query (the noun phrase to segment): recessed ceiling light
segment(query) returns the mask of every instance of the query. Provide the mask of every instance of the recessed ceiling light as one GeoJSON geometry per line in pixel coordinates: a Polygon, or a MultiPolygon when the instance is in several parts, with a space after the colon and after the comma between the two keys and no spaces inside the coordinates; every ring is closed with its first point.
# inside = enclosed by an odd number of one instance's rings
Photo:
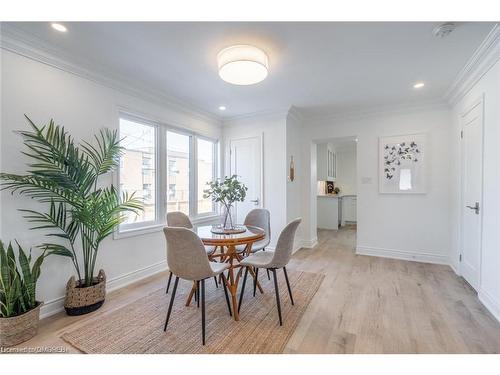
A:
{"type": "Polygon", "coordinates": [[[224,106],[219,106],[219,110],[224,111],[226,110],[226,107],[224,106]]]}
{"type": "Polygon", "coordinates": [[[237,85],[249,85],[258,83],[265,79],[268,74],[268,58],[264,51],[256,47],[248,45],[236,45],[221,50],[217,56],[219,75],[226,82],[237,85]]]}
{"type": "Polygon", "coordinates": [[[60,32],[66,32],[67,30],[67,28],[63,25],[59,23],[51,23],[51,27],[56,30],[60,32]]]}
{"type": "Polygon", "coordinates": [[[423,87],[426,85],[422,82],[418,82],[416,83],[412,86],[416,89],[418,89],[423,87]]]}

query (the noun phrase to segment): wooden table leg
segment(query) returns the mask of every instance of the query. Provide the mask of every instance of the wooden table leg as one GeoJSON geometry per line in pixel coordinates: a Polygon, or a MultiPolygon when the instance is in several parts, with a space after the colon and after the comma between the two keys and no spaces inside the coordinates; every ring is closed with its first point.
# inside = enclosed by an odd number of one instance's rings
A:
{"type": "MultiPolygon", "coordinates": [[[[239,321],[238,305],[237,300],[237,286],[238,286],[234,276],[233,260],[233,256],[230,255],[230,267],[228,271],[229,271],[229,290],[231,295],[233,311],[233,314],[235,321],[239,321]]],[[[233,247],[229,249],[229,253],[235,250],[234,247],[233,247]]]]}
{"type": "Polygon", "coordinates": [[[196,292],[196,282],[193,282],[193,286],[188,297],[187,302],[186,300],[186,305],[184,306],[190,306],[190,304],[195,292],[196,292]]]}

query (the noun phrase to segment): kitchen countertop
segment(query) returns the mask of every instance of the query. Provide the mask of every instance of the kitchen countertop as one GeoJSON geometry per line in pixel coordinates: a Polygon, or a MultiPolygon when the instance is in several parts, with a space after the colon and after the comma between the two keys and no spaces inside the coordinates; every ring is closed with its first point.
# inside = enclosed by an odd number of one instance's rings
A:
{"type": "Polygon", "coordinates": [[[318,194],[317,197],[320,198],[337,198],[337,199],[345,197],[356,197],[356,194],[318,194]]]}

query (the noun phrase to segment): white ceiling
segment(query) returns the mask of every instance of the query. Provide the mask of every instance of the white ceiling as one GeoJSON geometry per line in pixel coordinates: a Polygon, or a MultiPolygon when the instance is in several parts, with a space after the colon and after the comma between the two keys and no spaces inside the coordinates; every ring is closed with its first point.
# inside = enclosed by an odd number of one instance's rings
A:
{"type": "Polygon", "coordinates": [[[238,23],[153,23],[91,22],[65,23],[68,33],[55,32],[47,23],[2,23],[4,30],[14,30],[30,36],[59,56],[87,69],[96,69],[102,73],[159,91],[217,116],[229,117],[258,112],[280,110],[294,105],[305,114],[320,116],[369,108],[416,104],[441,99],[451,83],[492,27],[494,23],[461,23],[451,35],[443,39],[434,37],[431,30],[438,24],[433,22],[363,23],[238,23]],[[216,57],[219,50],[231,44],[254,44],[265,50],[269,56],[270,70],[268,78],[259,84],[251,86],[234,86],[224,82],[218,77],[216,57]],[[413,83],[422,80],[427,84],[422,90],[413,90],[413,83]],[[228,107],[224,113],[218,110],[220,104],[228,107]]]}

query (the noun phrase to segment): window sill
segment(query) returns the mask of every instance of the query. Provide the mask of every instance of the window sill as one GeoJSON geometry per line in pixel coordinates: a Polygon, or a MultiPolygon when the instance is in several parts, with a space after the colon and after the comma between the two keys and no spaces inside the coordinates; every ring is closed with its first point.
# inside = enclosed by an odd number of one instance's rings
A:
{"type": "Polygon", "coordinates": [[[113,238],[116,240],[148,234],[161,231],[165,226],[165,224],[157,224],[145,227],[122,230],[115,231],[113,238]]]}
{"type": "MultiPolygon", "coordinates": [[[[114,232],[113,238],[116,240],[132,237],[139,236],[161,231],[166,226],[166,222],[145,227],[135,228],[124,230],[119,230],[114,232]]],[[[212,214],[214,215],[200,216],[195,218],[191,218],[191,221],[194,226],[199,226],[203,225],[214,224],[220,220],[220,216],[216,214],[212,214]]]]}

